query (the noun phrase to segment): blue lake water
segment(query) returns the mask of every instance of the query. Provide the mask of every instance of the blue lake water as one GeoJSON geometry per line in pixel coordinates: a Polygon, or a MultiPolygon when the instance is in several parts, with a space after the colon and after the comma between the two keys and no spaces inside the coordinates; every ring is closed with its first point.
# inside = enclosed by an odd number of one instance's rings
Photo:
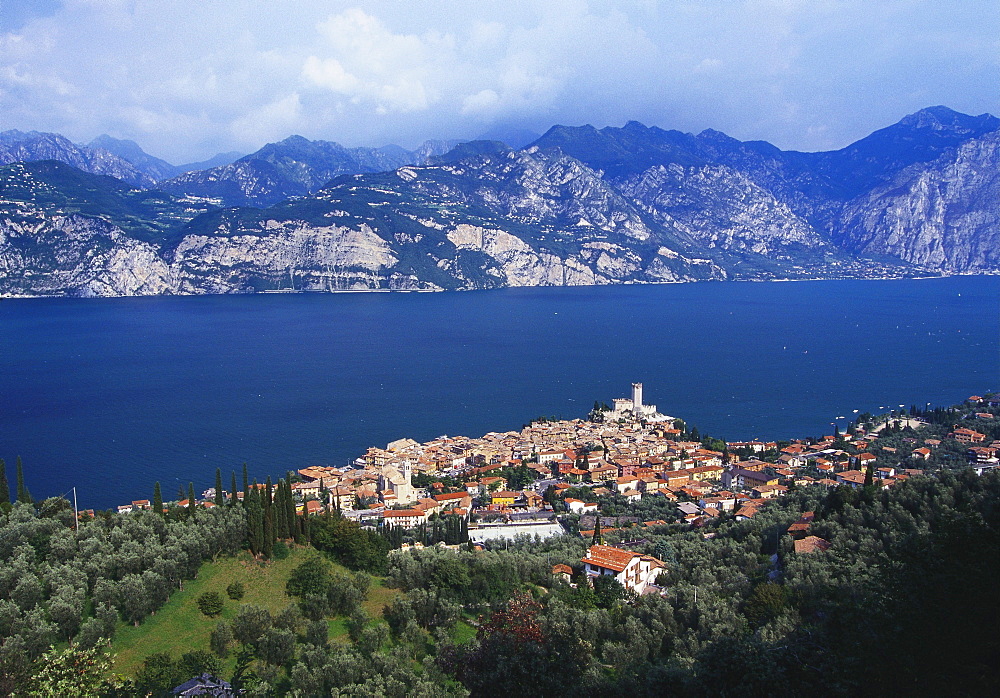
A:
{"type": "Polygon", "coordinates": [[[191,479],[199,491],[212,485],[216,466],[228,474],[246,461],[252,476],[262,477],[317,463],[344,464],[376,445],[404,436],[424,440],[443,434],[478,436],[489,431],[515,429],[539,414],[571,418],[585,415],[594,402],[628,395],[631,381],[644,381],[646,401],[710,434],[728,439],[783,438],[829,433],[834,417],[903,404],[951,404],[977,392],[1000,388],[1000,277],[958,277],[926,280],[771,283],[707,283],[674,285],[515,289],[481,292],[422,294],[328,294],[100,299],[0,300],[0,453],[13,480],[15,456],[22,455],[28,486],[37,499],[77,487],[81,506],[103,508],[152,495],[154,481],[161,481],[166,499],[191,479]]]}

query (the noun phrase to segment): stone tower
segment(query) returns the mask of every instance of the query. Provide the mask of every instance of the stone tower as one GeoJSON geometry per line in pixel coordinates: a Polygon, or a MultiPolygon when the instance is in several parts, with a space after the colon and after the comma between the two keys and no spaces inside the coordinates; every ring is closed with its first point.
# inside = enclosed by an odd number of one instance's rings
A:
{"type": "Polygon", "coordinates": [[[642,391],[643,387],[641,382],[632,384],[632,407],[634,415],[638,417],[642,415],[643,402],[642,401],[642,391]]]}

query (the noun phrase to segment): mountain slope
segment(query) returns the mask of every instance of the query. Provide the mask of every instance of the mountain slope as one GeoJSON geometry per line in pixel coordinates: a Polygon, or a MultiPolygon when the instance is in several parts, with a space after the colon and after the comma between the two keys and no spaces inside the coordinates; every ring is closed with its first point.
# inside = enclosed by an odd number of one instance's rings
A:
{"type": "Polygon", "coordinates": [[[421,162],[448,146],[444,143],[426,143],[419,154],[396,146],[387,146],[379,148],[348,148],[330,141],[311,141],[300,136],[292,136],[279,142],[268,144],[253,154],[245,156],[232,163],[202,171],[188,172],[158,184],[164,190],[179,195],[190,195],[214,199],[221,205],[265,207],[290,198],[308,195],[339,175],[390,171],[402,166],[421,162]]]}
{"type": "Polygon", "coordinates": [[[28,162],[44,160],[57,160],[89,173],[114,177],[135,187],[146,188],[155,184],[153,178],[145,174],[129,162],[102,148],[91,148],[84,146],[78,146],[59,134],[10,130],[0,133],[0,165],[18,162],[28,162]]]}
{"type": "Polygon", "coordinates": [[[950,273],[974,273],[1000,270],[1000,132],[994,131],[945,153],[930,165],[918,164],[905,169],[889,182],[873,189],[849,203],[842,212],[834,239],[847,250],[855,253],[889,255],[931,271],[950,273]]]}

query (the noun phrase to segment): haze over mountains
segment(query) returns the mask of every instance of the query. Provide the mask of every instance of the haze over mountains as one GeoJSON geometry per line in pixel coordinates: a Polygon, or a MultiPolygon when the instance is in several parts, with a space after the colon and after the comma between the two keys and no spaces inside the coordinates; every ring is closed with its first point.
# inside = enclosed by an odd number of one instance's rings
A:
{"type": "Polygon", "coordinates": [[[136,144],[103,136],[83,147],[55,134],[4,132],[0,138],[0,182],[0,293],[92,295],[247,292],[265,290],[442,289],[734,279],[882,277],[1000,271],[1000,120],[990,115],[968,116],[943,107],[927,108],[838,151],[811,153],[783,151],[763,141],[741,142],[711,129],[694,135],[629,122],[622,128],[554,127],[521,150],[497,141],[431,142],[412,152],[399,147],[355,148],[293,136],[241,158],[229,153],[208,162],[178,168],[143,152],[136,144]]]}

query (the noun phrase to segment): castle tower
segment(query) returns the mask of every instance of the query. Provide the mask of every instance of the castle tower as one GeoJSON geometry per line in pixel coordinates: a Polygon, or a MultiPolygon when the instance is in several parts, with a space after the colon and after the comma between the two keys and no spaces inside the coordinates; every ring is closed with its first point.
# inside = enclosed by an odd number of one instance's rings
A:
{"type": "Polygon", "coordinates": [[[632,399],[633,407],[632,405],[633,412],[637,417],[641,415],[643,406],[642,397],[642,383],[632,383],[632,399]]]}

